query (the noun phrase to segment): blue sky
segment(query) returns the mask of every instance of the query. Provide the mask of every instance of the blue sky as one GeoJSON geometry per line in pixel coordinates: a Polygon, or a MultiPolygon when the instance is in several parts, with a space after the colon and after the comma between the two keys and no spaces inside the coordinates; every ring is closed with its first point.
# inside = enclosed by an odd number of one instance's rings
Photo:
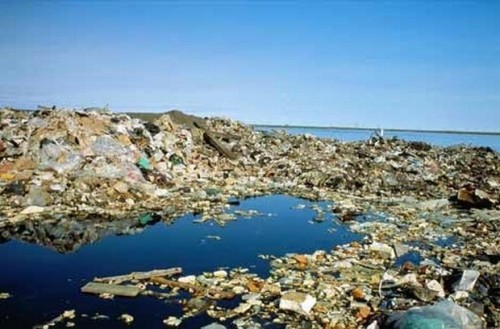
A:
{"type": "Polygon", "coordinates": [[[253,123],[468,130],[500,131],[500,2],[488,1],[481,3],[447,2],[341,2],[335,3],[237,2],[195,2],[189,3],[96,1],[40,2],[4,1],[0,2],[0,105],[33,108],[39,104],[83,107],[108,105],[115,111],[164,111],[175,108],[199,115],[220,115],[253,123]]]}

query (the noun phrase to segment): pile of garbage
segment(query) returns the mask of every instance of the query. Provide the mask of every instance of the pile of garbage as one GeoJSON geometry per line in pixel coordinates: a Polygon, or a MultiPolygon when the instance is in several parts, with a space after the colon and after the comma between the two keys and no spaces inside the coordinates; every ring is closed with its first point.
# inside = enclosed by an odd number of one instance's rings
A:
{"type": "Polygon", "coordinates": [[[223,328],[227,325],[239,328],[260,328],[270,324],[280,325],[289,328],[395,328],[400,329],[423,328],[461,328],[482,329],[484,324],[481,317],[487,317],[488,326],[497,328],[500,323],[498,286],[500,278],[497,266],[487,266],[483,264],[481,270],[459,270],[441,265],[434,261],[423,262],[419,265],[408,262],[398,267],[390,264],[396,257],[397,248],[380,242],[366,240],[361,243],[356,242],[338,247],[330,252],[320,250],[310,254],[290,254],[283,257],[270,257],[270,277],[262,278],[244,268],[222,269],[197,275],[182,276],[182,268],[176,268],[140,272],[95,279],[82,287],[81,292],[98,295],[102,298],[125,297],[157,298],[163,300],[184,296],[179,302],[183,305],[184,315],[180,317],[166,316],[163,323],[169,327],[177,327],[190,317],[205,313],[223,328]],[[184,292],[188,292],[192,296],[186,300],[184,292]],[[228,307],[227,299],[234,302],[228,307]]]}
{"type": "MultiPolygon", "coordinates": [[[[222,225],[235,217],[226,213],[228,207],[242,197],[281,193],[312,200],[332,201],[335,219],[366,238],[362,241],[308,254],[270,257],[271,275],[264,279],[244,269],[223,270],[197,275],[180,276],[180,271],[145,273],[98,280],[83,289],[87,293],[97,293],[106,298],[125,293],[131,296],[146,295],[163,299],[175,297],[181,291],[191,292],[191,298],[185,301],[185,318],[204,312],[216,321],[242,328],[258,328],[260,324],[271,323],[296,328],[322,328],[393,327],[398,329],[422,327],[463,328],[500,327],[500,286],[498,225],[500,220],[500,155],[492,149],[457,146],[442,148],[422,143],[376,137],[366,141],[344,142],[305,135],[294,136],[281,131],[264,133],[236,121],[218,118],[201,118],[174,111],[158,116],[153,122],[100,109],[82,110],[41,109],[33,112],[4,109],[0,111],[0,241],[13,238],[48,245],[60,251],[70,251],[112,232],[128,233],[158,221],[169,221],[185,213],[199,213],[202,221],[213,220],[222,225]],[[223,307],[217,301],[225,299],[238,301],[236,308],[223,307]]],[[[180,326],[184,318],[165,318],[165,326],[180,326]]]]}
{"type": "Polygon", "coordinates": [[[314,199],[325,198],[325,192],[334,191],[340,195],[348,194],[364,198],[412,196],[418,199],[450,198],[457,206],[468,208],[493,208],[497,206],[500,184],[498,153],[488,148],[472,148],[461,146],[446,148],[432,147],[424,143],[376,138],[362,142],[347,143],[304,135],[294,136],[281,132],[271,134],[255,131],[239,122],[222,119],[204,119],[173,111],[160,116],[153,122],[148,122],[122,114],[116,114],[103,110],[63,110],[43,108],[33,112],[17,111],[6,109],[0,110],[0,210],[4,217],[0,224],[60,214],[77,216],[92,213],[98,216],[114,217],[144,210],[161,210],[173,206],[172,215],[194,210],[205,213],[211,211],[213,204],[229,198],[272,193],[278,191],[314,199]]]}

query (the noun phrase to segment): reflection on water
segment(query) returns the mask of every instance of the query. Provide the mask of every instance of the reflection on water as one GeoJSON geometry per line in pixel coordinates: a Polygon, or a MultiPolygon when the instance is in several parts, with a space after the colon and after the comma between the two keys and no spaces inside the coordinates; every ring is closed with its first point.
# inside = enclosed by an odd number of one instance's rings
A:
{"type": "Polygon", "coordinates": [[[56,219],[39,221],[27,221],[15,226],[10,227],[6,227],[0,235],[3,243],[13,240],[18,240],[47,247],[61,253],[73,252],[79,249],[86,244],[90,244],[107,236],[114,235],[127,235],[140,233],[144,230],[144,226],[136,219],[130,219],[114,221],[95,219],[82,219],[78,220],[71,218],[56,219]]]}
{"type": "MultiPolygon", "coordinates": [[[[361,239],[361,235],[352,233],[348,228],[337,223],[327,208],[329,204],[322,202],[316,203],[280,195],[246,200],[229,212],[246,213],[250,210],[257,210],[260,214],[249,219],[241,217],[223,227],[210,223],[197,224],[192,221],[197,218],[191,215],[185,216],[170,224],[160,223],[143,229],[137,226],[137,220],[102,223],[90,220],[82,222],[68,220],[26,225],[2,234],[4,238],[15,239],[0,245],[0,291],[10,292],[15,297],[1,302],[0,315],[0,328],[25,328],[45,322],[68,309],[76,309],[78,314],[85,313],[93,316],[96,312],[109,315],[110,319],[97,321],[79,318],[75,321],[80,328],[111,328],[124,326],[116,318],[123,313],[131,313],[135,318],[133,326],[140,328],[164,328],[162,320],[170,315],[181,316],[181,308],[179,304],[162,302],[153,298],[139,297],[132,300],[122,298],[111,301],[82,294],[78,291],[82,285],[95,277],[113,275],[158,268],[182,267],[185,274],[198,274],[204,271],[212,271],[220,267],[249,267],[251,271],[263,276],[267,276],[268,262],[257,258],[259,254],[281,255],[291,252],[311,252],[318,249],[330,250],[333,246],[361,239]],[[52,250],[75,251],[65,255],[52,250]],[[124,236],[111,235],[135,233],[143,230],[140,234],[124,236]],[[300,204],[306,205],[305,209],[293,209],[300,204]],[[41,244],[50,248],[41,247],[36,244],[41,244]],[[317,220],[319,212],[322,220],[317,220]]],[[[183,322],[184,328],[197,328],[213,321],[202,316],[183,322]]]]}

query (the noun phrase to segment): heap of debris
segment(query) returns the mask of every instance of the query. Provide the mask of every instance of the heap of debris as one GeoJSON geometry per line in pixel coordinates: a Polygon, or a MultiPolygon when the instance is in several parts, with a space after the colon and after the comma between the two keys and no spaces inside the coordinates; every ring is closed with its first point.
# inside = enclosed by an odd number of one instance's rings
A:
{"type": "MultiPolygon", "coordinates": [[[[148,295],[160,298],[172,298],[182,289],[191,292],[192,298],[185,303],[185,318],[203,312],[220,322],[231,321],[236,327],[253,328],[268,322],[296,328],[336,328],[377,327],[413,328],[414,321],[439,321],[456,327],[481,328],[483,320],[491,327],[500,327],[500,286],[498,225],[500,218],[500,154],[489,148],[475,148],[464,146],[436,147],[423,143],[376,137],[366,141],[344,142],[305,135],[295,136],[281,131],[269,133],[257,131],[238,122],[219,118],[205,119],[173,111],[161,115],[152,122],[101,110],[66,110],[48,109],[26,112],[3,109],[0,114],[0,240],[14,238],[50,245],[60,251],[70,251],[110,233],[138,230],[151,222],[168,221],[187,212],[202,213],[202,220],[214,220],[222,224],[232,218],[224,212],[238,198],[276,193],[282,193],[313,200],[334,201],[332,211],[337,219],[366,238],[362,241],[306,255],[289,255],[272,259],[270,277],[261,278],[242,269],[220,270],[210,274],[180,277],[180,269],[163,272],[140,273],[98,280],[85,286],[83,292],[98,293],[103,297],[148,295]],[[226,309],[214,302],[223,299],[241,300],[236,308],[226,309]],[[401,257],[413,253],[421,258],[413,262],[398,263],[401,257]]],[[[184,318],[166,317],[165,326],[180,326],[184,318]]],[[[120,321],[133,322],[133,316],[125,313],[120,321]]],[[[60,316],[57,321],[65,321],[71,317],[60,316]]]]}
{"type": "Polygon", "coordinates": [[[238,122],[222,119],[204,119],[173,110],[150,122],[104,111],[77,111],[45,109],[27,113],[3,108],[0,112],[0,210],[4,217],[0,221],[0,227],[26,219],[49,217],[55,214],[70,215],[89,215],[115,217],[145,210],[160,211],[172,206],[169,216],[196,210],[210,215],[214,205],[230,198],[273,193],[277,191],[313,199],[331,199],[334,191],[341,200],[347,195],[368,199],[387,197],[409,196],[422,200],[447,198],[462,208],[495,208],[498,204],[500,181],[498,154],[489,148],[472,148],[461,146],[446,148],[433,147],[423,143],[375,138],[367,141],[348,143],[304,135],[294,136],[281,132],[270,134],[256,131],[238,122]]]}

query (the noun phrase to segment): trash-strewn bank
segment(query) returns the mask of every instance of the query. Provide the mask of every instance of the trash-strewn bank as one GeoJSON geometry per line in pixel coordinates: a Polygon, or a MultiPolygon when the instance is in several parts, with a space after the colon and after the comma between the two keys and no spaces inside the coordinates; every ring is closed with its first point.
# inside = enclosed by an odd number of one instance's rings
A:
{"type": "Polygon", "coordinates": [[[55,214],[79,214],[116,217],[145,209],[172,212],[177,214],[192,210],[208,213],[215,211],[213,206],[232,197],[241,197],[282,191],[309,198],[341,201],[348,199],[380,200],[395,197],[413,197],[419,200],[455,198],[458,204],[465,207],[495,207],[500,189],[498,154],[487,148],[435,148],[423,143],[394,140],[373,139],[365,142],[347,143],[305,136],[293,136],[282,133],[268,134],[258,133],[238,122],[221,119],[203,119],[173,111],[161,116],[152,123],[105,111],[71,111],[44,109],[33,112],[23,112],[4,109],[0,111],[1,128],[0,137],[0,172],[2,211],[6,218],[2,225],[30,218],[55,214]]]}
{"type": "MultiPolygon", "coordinates": [[[[335,201],[334,211],[340,220],[368,236],[364,242],[324,252],[324,265],[314,255],[290,256],[281,260],[286,266],[277,269],[274,262],[271,277],[261,279],[280,286],[275,295],[264,302],[264,313],[255,312],[253,305],[237,317],[247,318],[254,313],[256,318],[284,322],[296,327],[308,324],[314,327],[352,327],[370,325],[376,318],[381,323],[396,310],[432,303],[440,298],[452,299],[483,317],[490,326],[498,326],[498,259],[499,181],[498,154],[487,148],[435,148],[423,143],[378,139],[354,143],[345,143],[306,136],[292,136],[282,133],[262,134],[236,122],[219,119],[205,120],[175,112],[162,116],[152,123],[102,111],[64,111],[45,109],[31,113],[1,110],[0,178],[2,213],[0,224],[5,232],[50,220],[57,225],[57,221],[70,217],[109,223],[134,218],[145,223],[154,220],[167,220],[186,212],[201,212],[206,220],[213,219],[222,224],[232,218],[224,213],[227,205],[241,197],[280,192],[307,198],[335,201]],[[308,309],[307,314],[280,307],[282,298],[291,307],[285,296],[303,297],[308,309]],[[417,251],[423,259],[414,263],[397,264],[396,254],[404,254],[417,251]],[[447,285],[465,276],[475,283],[457,290],[447,285]],[[323,286],[326,281],[336,293],[328,297],[323,286]],[[318,274],[317,266],[331,267],[332,271],[318,274]],[[284,283],[288,277],[299,277],[291,284],[284,283]],[[343,262],[344,268],[334,268],[337,261],[343,262]],[[361,269],[370,269],[369,279],[361,269]],[[454,243],[439,243],[447,239],[454,243]]],[[[208,314],[216,318],[225,317],[224,313],[209,305],[208,314]]],[[[212,282],[207,286],[215,288],[222,283],[212,282]]],[[[241,292],[250,293],[250,287],[241,292]]]]}

